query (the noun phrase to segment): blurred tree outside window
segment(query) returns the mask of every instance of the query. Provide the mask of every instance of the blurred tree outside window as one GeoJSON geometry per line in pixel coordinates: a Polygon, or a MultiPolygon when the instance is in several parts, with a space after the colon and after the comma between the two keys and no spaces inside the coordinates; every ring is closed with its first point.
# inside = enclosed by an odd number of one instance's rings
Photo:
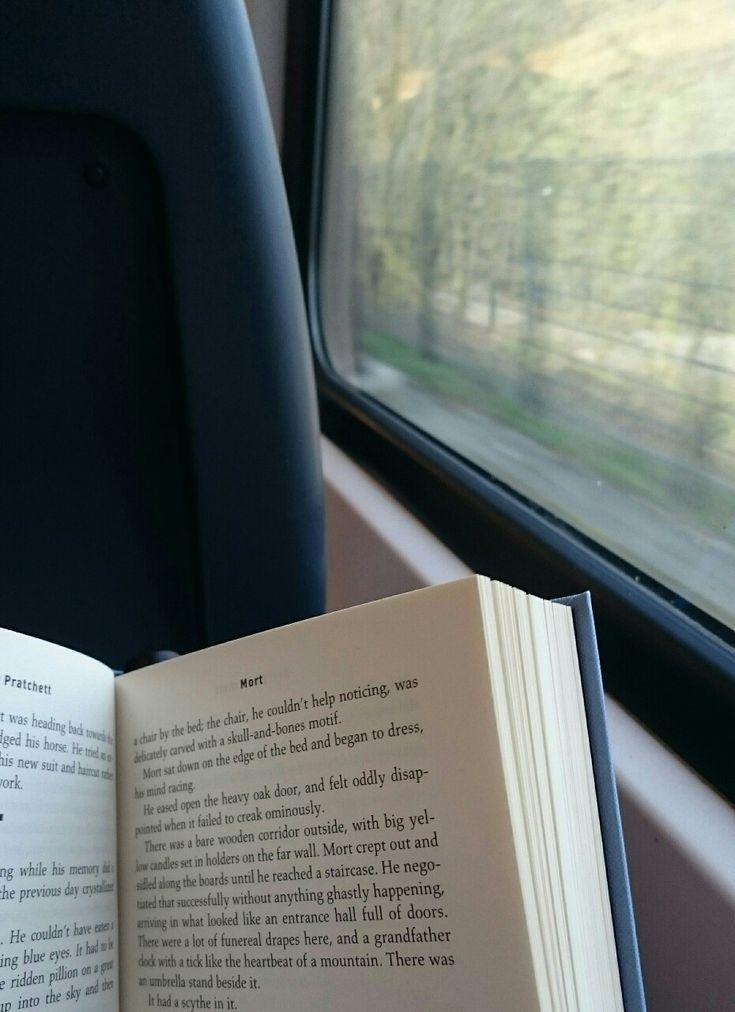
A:
{"type": "Polygon", "coordinates": [[[735,275],[735,7],[721,0],[426,0],[351,0],[337,4],[330,88],[325,200],[321,239],[320,303],[328,354],[341,375],[498,478],[726,624],[735,625],[731,588],[735,562],[735,275]]]}

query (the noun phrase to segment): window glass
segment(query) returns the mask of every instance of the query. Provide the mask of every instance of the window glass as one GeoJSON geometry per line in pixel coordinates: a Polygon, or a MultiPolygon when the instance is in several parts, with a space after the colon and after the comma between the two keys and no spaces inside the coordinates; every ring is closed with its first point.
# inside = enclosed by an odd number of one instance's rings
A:
{"type": "Polygon", "coordinates": [[[328,356],[342,376],[559,517],[729,625],[735,625],[732,575],[735,570],[735,121],[735,7],[718,0],[439,0],[353,0],[335,4],[319,300],[328,356]]]}

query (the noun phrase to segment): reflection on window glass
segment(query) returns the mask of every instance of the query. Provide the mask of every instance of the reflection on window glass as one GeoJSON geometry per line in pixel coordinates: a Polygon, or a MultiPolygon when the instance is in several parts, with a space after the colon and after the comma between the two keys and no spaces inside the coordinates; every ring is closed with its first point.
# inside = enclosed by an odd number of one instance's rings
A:
{"type": "Polygon", "coordinates": [[[524,494],[730,625],[735,624],[731,586],[735,563],[735,200],[735,7],[720,0],[350,0],[337,5],[322,240],[321,304],[327,347],[333,364],[346,378],[524,494]]]}

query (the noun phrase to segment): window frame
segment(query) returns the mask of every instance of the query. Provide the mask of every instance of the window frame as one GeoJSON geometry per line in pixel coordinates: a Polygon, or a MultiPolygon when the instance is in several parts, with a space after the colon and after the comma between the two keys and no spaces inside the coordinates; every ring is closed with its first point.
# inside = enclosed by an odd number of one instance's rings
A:
{"type": "Polygon", "coordinates": [[[389,490],[470,567],[549,598],[586,590],[592,593],[606,690],[731,801],[735,801],[735,766],[731,744],[735,727],[735,632],[720,623],[487,474],[368,395],[350,386],[330,365],[321,328],[318,291],[326,106],[333,0],[290,0],[288,9],[283,164],[307,303],[317,377],[322,431],[389,490]]]}

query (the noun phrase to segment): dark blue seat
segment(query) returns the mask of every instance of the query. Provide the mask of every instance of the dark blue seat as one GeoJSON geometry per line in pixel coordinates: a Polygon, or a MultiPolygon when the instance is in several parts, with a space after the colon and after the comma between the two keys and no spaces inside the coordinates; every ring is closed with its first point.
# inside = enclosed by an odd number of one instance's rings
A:
{"type": "Polygon", "coordinates": [[[182,652],[320,612],[323,605],[324,557],[323,510],[314,390],[302,297],[280,169],[242,0],[3,0],[0,11],[0,624],[70,645],[116,665],[145,650],[168,647],[182,652]]]}

